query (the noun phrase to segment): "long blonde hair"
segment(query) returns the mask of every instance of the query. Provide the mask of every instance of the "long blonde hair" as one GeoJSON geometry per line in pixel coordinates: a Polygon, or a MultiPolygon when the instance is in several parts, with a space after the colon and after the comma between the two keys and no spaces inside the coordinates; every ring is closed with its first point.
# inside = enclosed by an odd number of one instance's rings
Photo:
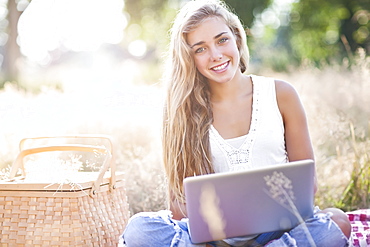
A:
{"type": "Polygon", "coordinates": [[[198,72],[195,65],[190,48],[186,40],[187,34],[195,29],[205,20],[211,17],[217,17],[223,19],[235,36],[240,55],[240,68],[242,73],[247,69],[249,57],[245,31],[238,17],[231,12],[224,3],[218,0],[194,0],[187,3],[179,12],[173,24],[171,31],[171,37],[167,65],[164,78],[167,85],[167,94],[164,111],[163,128],[163,159],[169,187],[170,194],[179,202],[184,203],[183,183],[183,179],[190,176],[213,173],[214,171],[211,162],[209,138],[208,132],[213,120],[210,98],[210,92],[209,85],[205,77],[198,72]]]}

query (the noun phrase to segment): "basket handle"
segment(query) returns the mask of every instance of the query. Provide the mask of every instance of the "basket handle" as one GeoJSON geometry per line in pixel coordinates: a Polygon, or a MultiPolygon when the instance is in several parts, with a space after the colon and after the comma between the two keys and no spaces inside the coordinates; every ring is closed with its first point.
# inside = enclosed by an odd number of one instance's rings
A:
{"type": "Polygon", "coordinates": [[[20,141],[19,148],[21,152],[24,148],[25,142],[31,140],[51,139],[100,139],[108,141],[109,145],[108,149],[113,155],[113,142],[111,138],[109,136],[105,135],[90,135],[85,134],[81,135],[73,135],[53,136],[49,136],[37,137],[25,138],[20,141]]]}
{"type": "MultiPolygon", "coordinates": [[[[115,149],[116,145],[114,145],[113,140],[110,136],[101,134],[95,134],[91,135],[87,134],[80,134],[78,135],[72,135],[50,136],[43,136],[37,137],[25,138],[21,140],[19,146],[21,152],[24,148],[25,144],[25,142],[32,140],[51,139],[98,139],[107,141],[109,145],[108,146],[107,148],[110,152],[112,156],[111,166],[111,171],[110,188],[111,192],[115,187],[116,181],[116,167],[115,163],[116,151],[115,149]]],[[[100,180],[96,182],[97,186],[94,187],[98,190],[100,183],[98,182],[100,182],[103,177],[103,176],[99,176],[100,180]]],[[[104,176],[106,169],[103,173],[104,176]]]]}
{"type": "Polygon", "coordinates": [[[101,168],[100,169],[98,177],[92,185],[92,188],[90,194],[93,198],[99,190],[102,180],[106,171],[111,168],[110,186],[110,190],[116,189],[116,178],[115,174],[116,170],[116,166],[114,158],[113,148],[113,144],[110,138],[105,136],[65,136],[61,137],[46,137],[26,138],[21,141],[20,146],[21,151],[18,155],[13,163],[9,178],[13,180],[19,168],[21,168],[23,175],[25,175],[24,171],[24,167],[23,160],[25,156],[38,153],[56,151],[72,151],[93,152],[97,152],[105,154],[105,159],[101,168]],[[109,141],[110,147],[108,149],[104,147],[88,145],[77,145],[73,144],[53,146],[49,146],[39,147],[27,149],[23,149],[24,141],[31,139],[45,139],[48,138],[103,138],[109,141]]]}

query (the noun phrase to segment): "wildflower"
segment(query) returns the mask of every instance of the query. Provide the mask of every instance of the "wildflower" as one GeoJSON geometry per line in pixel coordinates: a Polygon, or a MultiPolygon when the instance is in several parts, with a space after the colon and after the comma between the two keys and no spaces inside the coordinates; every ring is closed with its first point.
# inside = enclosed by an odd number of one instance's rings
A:
{"type": "Polygon", "coordinates": [[[269,191],[269,195],[278,202],[283,205],[289,204],[289,203],[288,199],[293,200],[295,200],[292,183],[291,180],[286,177],[282,172],[277,172],[275,171],[272,176],[265,176],[264,178],[268,187],[270,187],[269,191]]]}

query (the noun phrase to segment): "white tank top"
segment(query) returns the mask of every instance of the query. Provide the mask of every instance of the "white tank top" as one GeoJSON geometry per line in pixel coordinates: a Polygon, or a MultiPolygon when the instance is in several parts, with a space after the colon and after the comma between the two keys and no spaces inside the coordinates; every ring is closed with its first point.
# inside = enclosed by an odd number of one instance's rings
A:
{"type": "Polygon", "coordinates": [[[253,85],[252,116],[250,129],[247,135],[230,139],[223,139],[212,124],[209,131],[210,141],[212,162],[215,172],[222,172],[243,170],[265,166],[286,163],[288,160],[285,147],[284,128],[282,117],[278,107],[276,96],[275,83],[274,79],[270,78],[252,75],[251,77],[253,85]]]}

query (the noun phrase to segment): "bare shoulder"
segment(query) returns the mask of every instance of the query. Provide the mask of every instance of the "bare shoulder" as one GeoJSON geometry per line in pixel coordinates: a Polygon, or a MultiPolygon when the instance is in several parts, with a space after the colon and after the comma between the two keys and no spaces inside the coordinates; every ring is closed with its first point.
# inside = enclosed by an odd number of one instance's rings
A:
{"type": "Polygon", "coordinates": [[[283,80],[275,80],[275,84],[277,100],[279,108],[282,114],[289,110],[293,110],[291,108],[294,106],[300,106],[301,104],[298,93],[293,85],[283,80]]]}
{"type": "Polygon", "coordinates": [[[293,95],[297,94],[297,93],[293,85],[286,81],[282,80],[275,80],[275,83],[276,93],[278,97],[281,96],[286,96],[293,95]]]}

